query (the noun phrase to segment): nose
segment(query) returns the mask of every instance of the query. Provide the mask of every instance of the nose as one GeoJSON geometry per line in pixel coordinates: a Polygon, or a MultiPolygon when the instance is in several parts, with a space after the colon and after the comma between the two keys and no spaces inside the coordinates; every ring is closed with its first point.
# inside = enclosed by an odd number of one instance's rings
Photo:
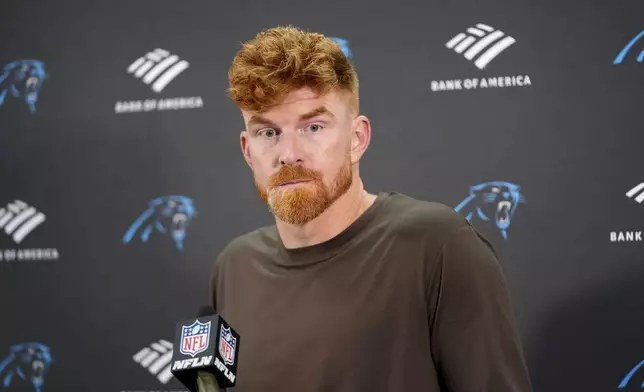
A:
{"type": "Polygon", "coordinates": [[[279,162],[280,166],[293,165],[299,164],[303,163],[303,153],[301,144],[296,135],[285,132],[280,136],[279,147],[279,162]]]}

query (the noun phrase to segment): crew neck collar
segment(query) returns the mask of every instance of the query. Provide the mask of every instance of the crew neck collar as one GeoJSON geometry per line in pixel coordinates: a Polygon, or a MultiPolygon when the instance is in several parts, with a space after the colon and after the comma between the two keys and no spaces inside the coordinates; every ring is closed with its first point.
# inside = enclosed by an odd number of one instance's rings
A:
{"type": "Polygon", "coordinates": [[[284,245],[275,226],[273,228],[277,243],[278,257],[277,263],[283,265],[293,267],[303,266],[316,263],[331,258],[341,250],[347,242],[348,242],[364,229],[376,215],[390,195],[390,193],[380,192],[372,204],[353,222],[344,230],[334,237],[324,242],[304,247],[288,249],[284,245]]]}

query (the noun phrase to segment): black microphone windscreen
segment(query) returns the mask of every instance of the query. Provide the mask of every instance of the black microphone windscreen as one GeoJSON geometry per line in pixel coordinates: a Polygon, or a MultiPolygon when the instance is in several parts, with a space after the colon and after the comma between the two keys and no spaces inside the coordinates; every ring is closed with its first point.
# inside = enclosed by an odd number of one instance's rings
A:
{"type": "Polygon", "coordinates": [[[214,309],[211,306],[207,305],[208,306],[203,306],[199,308],[199,310],[197,314],[197,317],[202,317],[214,315],[215,313],[214,309]]]}

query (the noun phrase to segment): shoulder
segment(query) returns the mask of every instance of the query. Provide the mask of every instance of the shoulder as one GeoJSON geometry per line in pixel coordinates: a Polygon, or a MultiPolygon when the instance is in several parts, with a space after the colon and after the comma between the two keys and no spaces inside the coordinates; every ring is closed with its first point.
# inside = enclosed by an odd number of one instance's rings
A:
{"type": "Polygon", "coordinates": [[[266,251],[266,249],[274,248],[277,244],[278,239],[276,235],[277,233],[275,225],[260,228],[250,232],[237,236],[230,241],[217,256],[215,265],[225,264],[241,257],[247,257],[251,255],[256,255],[266,251]]]}
{"type": "MultiPolygon", "coordinates": [[[[239,268],[248,265],[248,260],[258,258],[259,255],[266,255],[267,251],[271,249],[275,249],[276,243],[276,230],[275,226],[267,226],[236,237],[227,244],[216,257],[211,269],[210,284],[210,291],[211,305],[217,310],[217,293],[225,291],[226,281],[230,278],[231,274],[239,276],[239,268]]],[[[243,271],[240,275],[244,275],[243,271]]]]}
{"type": "Polygon", "coordinates": [[[461,229],[471,227],[470,223],[460,214],[450,207],[440,202],[427,201],[414,198],[401,193],[390,193],[387,203],[386,214],[393,230],[398,233],[412,235],[416,233],[421,235],[425,238],[431,238],[432,242],[439,243],[446,242],[451,235],[461,229]]]}

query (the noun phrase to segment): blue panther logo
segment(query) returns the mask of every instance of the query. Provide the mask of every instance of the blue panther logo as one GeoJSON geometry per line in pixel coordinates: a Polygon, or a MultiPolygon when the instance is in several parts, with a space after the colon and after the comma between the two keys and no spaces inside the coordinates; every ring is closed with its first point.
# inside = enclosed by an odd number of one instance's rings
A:
{"type": "MultiPolygon", "coordinates": [[[[644,35],[644,29],[632,39],[620,52],[614,60],[612,64],[621,64],[624,58],[629,52],[632,48],[644,35]]],[[[644,62],[644,48],[638,55],[636,60],[641,63],[644,62]]]]}
{"type": "Polygon", "coordinates": [[[12,62],[6,65],[0,77],[0,107],[10,93],[13,97],[20,98],[26,102],[32,114],[36,112],[36,106],[39,96],[40,90],[44,82],[48,77],[43,62],[36,60],[25,59],[12,62]]]}
{"type": "Polygon", "coordinates": [[[519,203],[525,203],[525,198],[520,192],[520,186],[515,184],[503,181],[495,181],[493,182],[486,182],[470,187],[470,194],[459,205],[455,207],[455,211],[462,213],[470,221],[476,217],[486,222],[494,219],[497,227],[501,232],[502,237],[507,240],[507,231],[510,226],[512,218],[517,208],[519,203]]]}
{"type": "Polygon", "coordinates": [[[166,234],[170,234],[175,242],[177,249],[183,251],[183,242],[186,236],[187,228],[190,224],[192,220],[197,214],[191,199],[184,196],[171,195],[155,198],[150,202],[148,207],[136,220],[129,228],[123,237],[123,243],[129,243],[139,230],[141,230],[140,238],[143,243],[147,242],[153,230],[166,234]]]}
{"type": "Polygon", "coordinates": [[[348,58],[352,58],[352,53],[349,47],[349,43],[347,40],[340,38],[334,37],[330,37],[330,39],[337,43],[340,47],[344,55],[348,58]]]}
{"type": "Polygon", "coordinates": [[[44,384],[44,379],[51,365],[54,361],[51,355],[49,347],[39,343],[31,342],[27,342],[11,346],[9,356],[0,363],[0,390],[5,389],[10,389],[18,384],[31,384],[33,388],[36,392],[41,392],[44,384]]]}
{"type": "MultiPolygon", "coordinates": [[[[638,370],[644,365],[644,361],[641,361],[641,362],[634,366],[624,378],[623,378],[618,386],[618,389],[623,389],[627,387],[630,381],[638,370]]],[[[644,388],[644,383],[642,383],[641,387],[644,388]]]]}

